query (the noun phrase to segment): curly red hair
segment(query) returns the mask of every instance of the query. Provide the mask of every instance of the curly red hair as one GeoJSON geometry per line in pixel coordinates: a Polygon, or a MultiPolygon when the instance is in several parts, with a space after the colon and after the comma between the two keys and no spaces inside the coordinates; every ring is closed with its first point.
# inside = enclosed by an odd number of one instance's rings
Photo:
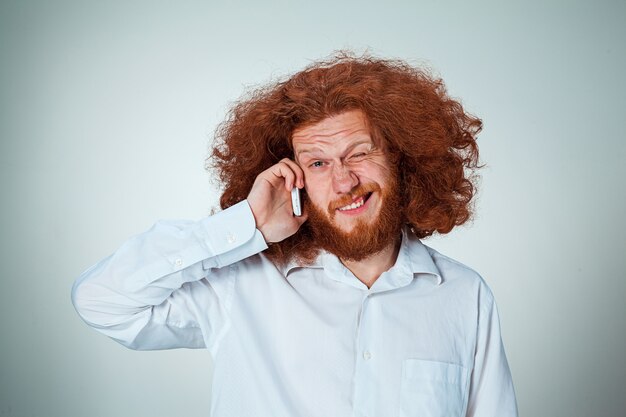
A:
{"type": "MultiPolygon", "coordinates": [[[[402,206],[398,213],[420,239],[436,233],[445,234],[470,219],[479,157],[476,137],[482,128],[481,120],[465,112],[461,104],[448,96],[442,80],[432,76],[425,70],[413,67],[403,61],[381,59],[368,56],[357,57],[341,51],[330,59],[316,62],[287,79],[255,90],[234,105],[224,122],[219,125],[215,135],[216,144],[206,166],[216,170],[224,188],[220,201],[223,210],[246,198],[257,175],[284,158],[294,158],[291,140],[294,130],[346,111],[360,109],[366,116],[373,138],[384,141],[388,156],[398,169],[398,186],[403,191],[402,206]]],[[[272,260],[283,263],[293,256],[306,260],[311,260],[318,250],[306,221],[297,233],[284,241],[271,246],[266,253],[272,260]]]]}

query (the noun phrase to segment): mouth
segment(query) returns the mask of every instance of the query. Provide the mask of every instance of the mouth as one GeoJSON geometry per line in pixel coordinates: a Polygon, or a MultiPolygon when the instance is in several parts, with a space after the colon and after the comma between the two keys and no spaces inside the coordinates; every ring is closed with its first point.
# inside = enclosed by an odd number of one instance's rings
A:
{"type": "Polygon", "coordinates": [[[357,214],[365,210],[366,205],[370,198],[373,193],[369,192],[365,194],[354,199],[351,203],[346,205],[342,207],[337,208],[336,210],[344,214],[357,214]]]}

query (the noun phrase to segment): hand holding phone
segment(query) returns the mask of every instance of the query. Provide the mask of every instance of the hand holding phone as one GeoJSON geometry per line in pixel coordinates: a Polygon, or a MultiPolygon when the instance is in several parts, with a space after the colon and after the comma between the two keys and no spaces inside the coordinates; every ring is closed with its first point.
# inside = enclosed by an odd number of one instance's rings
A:
{"type": "Polygon", "coordinates": [[[292,192],[293,188],[304,185],[303,171],[294,161],[285,158],[259,174],[255,180],[247,197],[247,201],[254,217],[256,226],[268,243],[280,242],[298,231],[299,227],[307,220],[307,215],[302,205],[297,190],[292,192]],[[289,201],[292,201],[291,207],[289,201]]]}

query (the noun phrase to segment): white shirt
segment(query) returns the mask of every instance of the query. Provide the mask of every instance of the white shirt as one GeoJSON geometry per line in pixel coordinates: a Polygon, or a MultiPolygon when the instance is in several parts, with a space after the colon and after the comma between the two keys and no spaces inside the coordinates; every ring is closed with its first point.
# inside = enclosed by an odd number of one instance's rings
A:
{"type": "Polygon", "coordinates": [[[370,290],[332,255],[323,252],[312,265],[304,267],[293,262],[283,269],[274,265],[261,252],[267,248],[246,201],[201,221],[159,221],[149,230],[128,240],[114,253],[84,272],[75,283],[71,294],[76,309],[89,325],[131,349],[208,348],[214,359],[211,411],[213,417],[315,417],[344,416],[365,417],[452,416],[499,417],[517,416],[515,394],[500,335],[498,314],[491,291],[476,272],[426,246],[405,229],[396,264],[376,280],[370,290]]]}

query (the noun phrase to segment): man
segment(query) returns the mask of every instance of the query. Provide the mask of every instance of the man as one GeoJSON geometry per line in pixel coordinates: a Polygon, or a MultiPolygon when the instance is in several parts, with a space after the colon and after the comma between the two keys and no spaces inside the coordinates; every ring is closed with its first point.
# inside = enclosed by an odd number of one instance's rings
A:
{"type": "Polygon", "coordinates": [[[207,348],[215,360],[211,412],[215,416],[517,416],[515,397],[501,338],[497,310],[490,290],[476,272],[422,244],[419,239],[436,232],[445,233],[468,220],[474,188],[470,176],[479,158],[475,139],[482,122],[466,113],[460,104],[447,96],[442,82],[402,62],[340,55],[329,61],[316,63],[287,80],[259,90],[235,106],[226,122],[217,129],[217,145],[210,159],[224,185],[220,213],[198,221],[161,221],[82,274],[73,287],[73,302],[86,323],[132,349],[207,348]],[[290,191],[295,187],[303,190],[304,215],[293,216],[290,191]]]}

